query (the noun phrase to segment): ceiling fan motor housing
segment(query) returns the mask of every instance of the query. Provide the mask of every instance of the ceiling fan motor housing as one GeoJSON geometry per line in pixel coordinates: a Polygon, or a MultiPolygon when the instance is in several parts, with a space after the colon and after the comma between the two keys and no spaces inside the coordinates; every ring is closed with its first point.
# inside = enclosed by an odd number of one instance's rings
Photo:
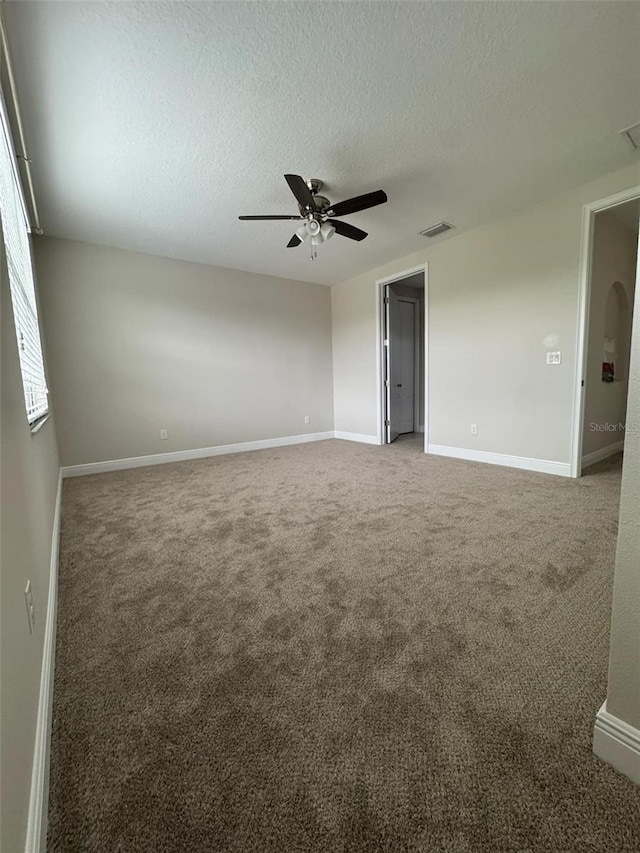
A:
{"type": "MultiPolygon", "coordinates": [[[[330,200],[312,191],[312,199],[313,207],[311,208],[300,205],[299,206],[300,215],[308,217],[318,215],[322,216],[330,209],[330,200]]],[[[316,183],[322,185],[322,181],[310,181],[309,184],[316,183]]]]}
{"type": "MultiPolygon", "coordinates": [[[[307,239],[315,246],[329,239],[335,233],[352,240],[361,241],[367,237],[367,233],[352,225],[335,218],[359,212],[387,202],[387,194],[382,190],[374,191],[333,204],[324,196],[319,194],[323,187],[323,182],[318,179],[305,180],[299,175],[287,173],[284,177],[298,204],[299,216],[278,215],[258,216],[239,216],[240,220],[301,220],[303,224],[299,227],[287,244],[287,248],[298,246],[307,239]]],[[[311,258],[316,256],[314,251],[311,258]]]]}

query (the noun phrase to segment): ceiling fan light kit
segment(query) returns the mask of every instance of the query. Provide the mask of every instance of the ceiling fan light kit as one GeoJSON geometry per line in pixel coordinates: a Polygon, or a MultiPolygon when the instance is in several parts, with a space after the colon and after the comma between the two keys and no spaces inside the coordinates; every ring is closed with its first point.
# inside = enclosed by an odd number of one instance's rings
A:
{"type": "Polygon", "coordinates": [[[287,248],[296,247],[307,240],[310,247],[310,260],[317,258],[317,247],[331,238],[335,233],[353,240],[360,241],[367,237],[367,233],[347,223],[334,218],[355,213],[387,202],[386,192],[380,190],[346,200],[332,205],[327,197],[319,195],[324,183],[316,178],[306,182],[299,175],[287,174],[285,178],[298,203],[299,215],[295,216],[282,215],[250,216],[240,216],[239,220],[302,220],[303,224],[298,228],[287,244],[287,248]]]}
{"type": "Polygon", "coordinates": [[[323,242],[324,242],[331,238],[336,231],[335,227],[329,222],[325,222],[322,226],[320,231],[322,238],[323,242]]]}

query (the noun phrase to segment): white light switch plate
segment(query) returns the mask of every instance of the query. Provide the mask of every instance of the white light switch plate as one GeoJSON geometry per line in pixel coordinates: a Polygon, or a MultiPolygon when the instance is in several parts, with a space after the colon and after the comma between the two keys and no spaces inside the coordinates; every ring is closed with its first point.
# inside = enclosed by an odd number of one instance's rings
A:
{"type": "Polygon", "coordinates": [[[549,365],[557,365],[561,363],[561,352],[547,352],[547,359],[546,363],[549,365]]]}

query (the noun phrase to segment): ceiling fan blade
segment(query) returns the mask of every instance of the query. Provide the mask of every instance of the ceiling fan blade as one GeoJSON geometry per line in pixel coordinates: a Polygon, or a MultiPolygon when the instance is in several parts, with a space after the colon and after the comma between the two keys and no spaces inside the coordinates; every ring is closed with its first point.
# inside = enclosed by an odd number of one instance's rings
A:
{"type": "Polygon", "coordinates": [[[387,202],[387,196],[384,191],[378,190],[337,203],[330,208],[329,213],[333,216],[342,216],[358,212],[383,203],[387,202]]]}
{"type": "Polygon", "coordinates": [[[284,176],[292,192],[300,205],[304,208],[314,208],[313,196],[309,188],[304,180],[301,176],[289,174],[284,175],[284,176]]]}
{"type": "Polygon", "coordinates": [[[238,216],[239,220],[299,220],[303,218],[298,215],[290,215],[292,216],[284,215],[257,215],[253,216],[238,216]]]}
{"type": "Polygon", "coordinates": [[[291,237],[291,238],[287,245],[287,247],[295,247],[301,244],[302,242],[299,237],[295,234],[291,237]]]}
{"type": "Polygon", "coordinates": [[[353,240],[359,241],[363,240],[369,235],[365,232],[348,223],[337,220],[329,219],[327,220],[335,229],[337,234],[341,235],[353,240]]]}

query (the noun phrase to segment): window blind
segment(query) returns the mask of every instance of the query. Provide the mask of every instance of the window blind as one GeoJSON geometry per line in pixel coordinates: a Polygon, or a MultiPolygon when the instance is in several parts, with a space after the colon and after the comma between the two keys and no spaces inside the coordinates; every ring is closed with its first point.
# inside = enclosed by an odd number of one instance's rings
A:
{"type": "Polygon", "coordinates": [[[5,106],[2,101],[0,111],[0,211],[15,325],[28,421],[31,425],[48,413],[48,393],[45,374],[36,301],[28,223],[24,207],[5,106]]]}

